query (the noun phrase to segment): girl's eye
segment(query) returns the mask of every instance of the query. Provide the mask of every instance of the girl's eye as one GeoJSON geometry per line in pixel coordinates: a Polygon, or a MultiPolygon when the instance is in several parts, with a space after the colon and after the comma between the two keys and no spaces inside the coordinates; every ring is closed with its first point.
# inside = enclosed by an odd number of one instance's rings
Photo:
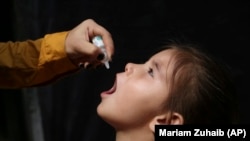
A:
{"type": "Polygon", "coordinates": [[[153,70],[154,69],[150,68],[149,67],[148,74],[153,77],[154,75],[153,70]]]}

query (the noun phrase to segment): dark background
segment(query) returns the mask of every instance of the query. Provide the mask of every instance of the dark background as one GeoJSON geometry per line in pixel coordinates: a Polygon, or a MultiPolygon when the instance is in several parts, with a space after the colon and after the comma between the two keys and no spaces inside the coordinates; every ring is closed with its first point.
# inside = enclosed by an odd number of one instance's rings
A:
{"type": "Polygon", "coordinates": [[[250,124],[249,107],[250,98],[248,89],[249,81],[249,73],[247,69],[249,62],[248,54],[250,37],[250,25],[249,21],[250,15],[250,7],[249,2],[238,1],[202,2],[192,2],[157,0],[152,1],[148,0],[141,1],[129,0],[125,1],[105,0],[27,0],[23,1],[15,0],[2,0],[0,3],[0,13],[1,19],[0,34],[0,41],[35,39],[42,37],[48,33],[70,30],[84,20],[88,18],[92,18],[111,32],[115,45],[115,54],[109,70],[102,68],[90,71],[82,71],[63,78],[53,83],[40,87],[27,89],[5,90],[7,89],[0,90],[0,141],[81,141],[114,140],[114,130],[97,116],[96,112],[96,108],[100,100],[100,92],[108,89],[113,85],[114,77],[116,73],[124,70],[124,67],[127,62],[136,62],[140,63],[146,60],[156,48],[164,44],[167,39],[178,39],[185,41],[197,43],[201,45],[213,55],[230,66],[239,96],[241,123],[246,124],[250,124]],[[31,123],[31,120],[27,119],[27,110],[29,116],[32,117],[32,113],[40,112],[40,120],[31,123]],[[36,123],[40,123],[42,131],[38,132],[34,129],[30,130],[30,125],[36,123]],[[28,109],[24,106],[33,101],[38,101],[35,109],[28,109]],[[26,100],[30,93],[35,99],[26,100]],[[31,137],[31,133],[38,138],[31,137]]]}

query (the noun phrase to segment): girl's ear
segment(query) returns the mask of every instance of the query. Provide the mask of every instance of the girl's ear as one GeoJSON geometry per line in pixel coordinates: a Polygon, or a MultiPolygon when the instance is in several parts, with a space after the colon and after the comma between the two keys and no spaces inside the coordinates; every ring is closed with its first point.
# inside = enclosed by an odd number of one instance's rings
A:
{"type": "Polygon", "coordinates": [[[155,125],[180,125],[184,124],[184,120],[182,115],[178,113],[174,112],[175,113],[171,113],[171,115],[167,114],[163,114],[161,115],[155,116],[149,124],[149,127],[152,132],[155,132],[155,125]]]}

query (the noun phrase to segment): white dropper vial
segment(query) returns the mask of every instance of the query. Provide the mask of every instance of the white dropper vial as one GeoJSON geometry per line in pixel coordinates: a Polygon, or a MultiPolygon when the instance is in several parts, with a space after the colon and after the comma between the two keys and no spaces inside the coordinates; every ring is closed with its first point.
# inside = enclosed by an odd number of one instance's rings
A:
{"type": "Polygon", "coordinates": [[[109,63],[109,61],[106,49],[104,45],[104,43],[101,36],[96,36],[92,39],[92,43],[96,46],[100,48],[104,55],[104,60],[103,58],[102,63],[104,63],[105,66],[108,70],[110,67],[108,61],[109,63]]]}

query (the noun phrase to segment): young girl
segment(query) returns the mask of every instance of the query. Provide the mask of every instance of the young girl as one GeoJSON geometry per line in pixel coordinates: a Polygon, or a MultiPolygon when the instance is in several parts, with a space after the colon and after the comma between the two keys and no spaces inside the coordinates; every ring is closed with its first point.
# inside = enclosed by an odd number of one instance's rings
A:
{"type": "Polygon", "coordinates": [[[235,103],[233,87],[230,78],[220,65],[196,48],[187,45],[171,44],[151,57],[145,64],[138,64],[128,63],[125,68],[125,72],[117,74],[114,86],[109,90],[101,93],[102,100],[97,109],[98,115],[102,118],[116,130],[116,141],[134,140],[149,141],[154,141],[154,127],[161,124],[168,125],[197,124],[230,124],[235,123],[235,116],[234,109],[236,108],[235,103]]]}

